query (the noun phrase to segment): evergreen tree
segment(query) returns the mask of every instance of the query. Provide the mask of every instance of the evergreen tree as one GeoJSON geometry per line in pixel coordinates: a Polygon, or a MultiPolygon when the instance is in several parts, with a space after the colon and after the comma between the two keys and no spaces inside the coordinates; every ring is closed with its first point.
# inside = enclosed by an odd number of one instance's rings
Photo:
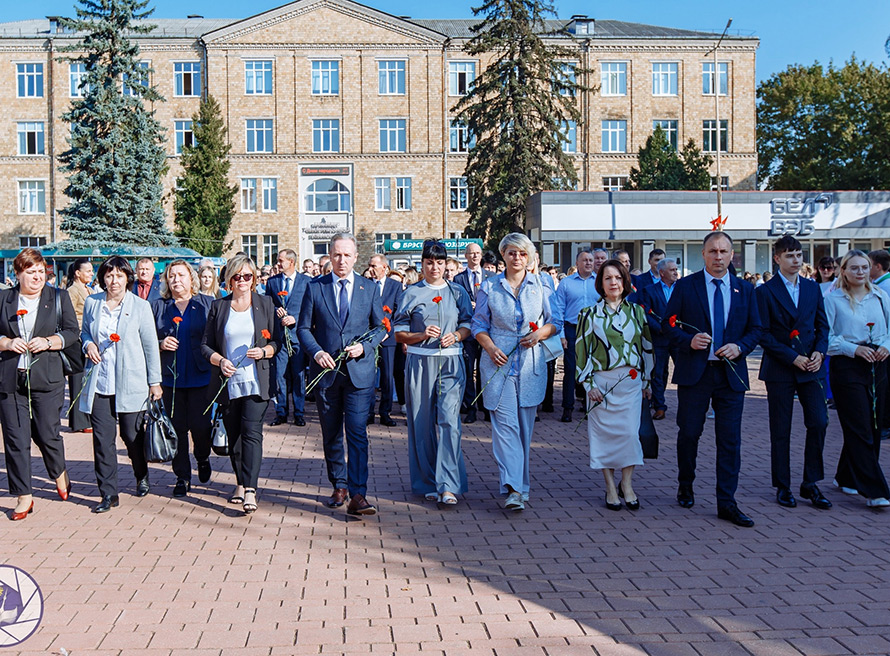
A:
{"type": "Polygon", "coordinates": [[[67,245],[73,248],[88,246],[113,247],[124,245],[155,246],[172,244],[173,238],[166,226],[162,203],[162,178],[167,169],[162,127],[143,103],[164,100],[154,88],[149,86],[149,70],[140,67],[138,45],[130,41],[127,35],[148,33],[155,27],[137,22],[149,16],[153,10],[143,11],[149,0],[78,0],[77,19],[64,18],[59,21],[65,27],[85,35],[80,43],[67,47],[64,51],[80,53],[66,60],[84,64],[85,72],[81,89],[83,97],[72,102],[71,109],[61,117],[71,125],[70,149],[61,154],[62,170],[69,174],[65,193],[70,199],[69,205],[60,211],[64,218],[60,228],[70,236],[67,245]]]}
{"type": "Polygon", "coordinates": [[[574,189],[578,179],[571,154],[563,153],[567,121],[580,122],[576,96],[580,88],[576,81],[582,70],[568,76],[564,69],[566,60],[578,59],[575,49],[545,43],[544,37],[571,36],[564,30],[549,33],[544,18],[556,12],[550,0],[486,0],[482,6],[474,9],[474,15],[485,15],[472,29],[474,36],[464,47],[469,55],[494,54],[492,61],[476,79],[468,93],[455,107],[456,115],[476,138],[475,146],[470,149],[465,173],[470,190],[468,234],[485,238],[494,246],[506,233],[523,230],[526,200],[531,194],[548,189],[574,189]]]}
{"type": "Polygon", "coordinates": [[[223,244],[235,213],[235,198],[239,187],[229,184],[228,174],[231,165],[227,157],[231,147],[226,138],[227,132],[218,103],[211,95],[206,100],[201,102],[198,113],[192,117],[194,145],[183,147],[182,157],[183,175],[179,180],[174,201],[177,230],[176,234],[181,240],[183,245],[209,256],[218,257],[231,245],[223,244]]]}
{"type": "Polygon", "coordinates": [[[628,190],[678,190],[683,188],[685,170],[676,150],[670,143],[665,132],[659,125],[654,131],[647,139],[645,145],[640,147],[638,155],[639,168],[632,166],[627,185],[628,190]]]}
{"type": "Polygon", "coordinates": [[[689,139],[679,155],[684,167],[682,190],[706,191],[711,189],[711,183],[710,166],[714,160],[711,156],[701,151],[695,143],[693,139],[689,139]]]}

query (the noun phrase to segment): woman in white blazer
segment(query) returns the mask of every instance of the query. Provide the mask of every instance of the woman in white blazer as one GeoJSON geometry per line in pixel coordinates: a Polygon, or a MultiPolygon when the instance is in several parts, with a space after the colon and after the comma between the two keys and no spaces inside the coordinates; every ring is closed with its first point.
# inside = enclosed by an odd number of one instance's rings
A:
{"type": "Polygon", "coordinates": [[[82,330],[83,347],[88,360],[87,377],[79,405],[81,411],[90,415],[93,432],[94,462],[101,501],[92,511],[103,514],[119,504],[115,439],[118,426],[132,464],[137,484],[136,496],[146,496],[150,488],[147,463],[144,454],[143,419],[149,397],[155,400],[162,398],[159,346],[150,304],[130,292],[135,280],[135,274],[126,258],[113,255],[99,267],[97,278],[103,292],[88,297],[85,301],[82,330]]]}

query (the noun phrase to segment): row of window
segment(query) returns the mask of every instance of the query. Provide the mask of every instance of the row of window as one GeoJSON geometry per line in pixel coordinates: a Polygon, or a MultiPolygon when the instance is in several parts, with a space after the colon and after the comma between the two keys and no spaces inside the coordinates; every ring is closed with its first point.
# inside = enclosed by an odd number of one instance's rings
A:
{"type": "MultiPolygon", "coordinates": [[[[603,191],[611,192],[620,191],[627,188],[628,176],[605,176],[601,178],[603,191]]],[[[721,176],[721,189],[725,191],[729,190],[729,176],[721,176]]],[[[716,191],[717,187],[717,176],[711,176],[711,182],[710,191],[716,191]]]]}
{"type": "MultiPolygon", "coordinates": [[[[312,60],[310,88],[312,95],[340,95],[340,60],[312,60]]],[[[271,95],[273,91],[273,60],[244,60],[245,95],[271,95]]],[[[406,95],[406,60],[378,60],[378,95],[406,95]]],[[[174,62],[174,96],[201,96],[201,62],[174,62]]],[[[17,97],[42,97],[44,93],[43,63],[18,63],[17,68],[17,97]]],[[[653,62],[652,67],[652,94],[656,96],[678,96],[679,62],[653,62]]],[[[622,96],[627,94],[627,62],[601,62],[601,94],[605,96],[622,96]]],[[[476,63],[471,61],[453,61],[449,63],[448,82],[450,96],[462,96],[468,93],[476,76],[476,63]]],[[[84,90],[85,65],[81,63],[69,63],[70,97],[82,97],[84,90]]],[[[713,95],[715,87],[715,62],[702,62],[702,94],[713,95]]],[[[721,62],[717,64],[719,95],[726,95],[728,91],[728,62],[721,62]]],[[[566,62],[561,68],[561,75],[566,83],[575,83],[575,65],[566,62]]],[[[124,92],[133,95],[124,80],[124,92]]],[[[148,69],[148,62],[140,62],[141,67],[148,69]]],[[[560,90],[564,94],[569,94],[569,90],[560,90]]]]}

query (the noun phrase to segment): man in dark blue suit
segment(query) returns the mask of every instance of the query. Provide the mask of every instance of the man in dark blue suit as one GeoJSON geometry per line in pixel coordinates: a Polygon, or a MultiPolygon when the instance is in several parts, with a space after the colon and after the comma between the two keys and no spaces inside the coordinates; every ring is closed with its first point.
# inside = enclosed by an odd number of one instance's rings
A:
{"type": "Polygon", "coordinates": [[[746,357],[757,345],[762,331],[753,288],[729,273],[728,267],[733,257],[732,239],[725,232],[711,232],[702,240],[705,269],[679,280],[666,307],[663,326],[677,351],[673,381],[678,385],[678,430],[677,450],[679,470],[677,500],[682,507],[689,508],[694,505],[693,485],[699,439],[702,433],[709,404],[713,406],[715,416],[718,517],[740,526],[751,527],[755,523],[737,507],[735,497],[740,467],[741,423],[745,391],[749,389],[746,357]]]}
{"type": "MultiPolygon", "coordinates": [[[[629,301],[642,305],[646,311],[652,339],[655,364],[652,376],[651,387],[652,392],[651,407],[654,411],[653,420],[661,420],[665,418],[667,407],[665,399],[665,392],[670,358],[673,353],[669,335],[662,329],[662,320],[665,316],[667,305],[679,276],[679,271],[675,259],[660,257],[658,263],[659,283],[637,288],[636,292],[629,297],[629,301]]],[[[649,274],[645,273],[637,278],[648,278],[649,274]]]]}
{"type": "MultiPolygon", "coordinates": [[[[474,423],[476,419],[477,409],[472,402],[478,393],[478,389],[481,385],[479,369],[479,363],[482,350],[477,341],[470,336],[463,341],[463,355],[466,372],[466,384],[462,404],[462,410],[467,414],[463,423],[474,423]]],[[[495,274],[481,267],[483,253],[481,248],[478,244],[472,243],[467,245],[464,253],[467,264],[466,268],[455,276],[453,282],[461,286],[469,294],[474,310],[476,294],[482,282],[495,274]]],[[[477,403],[480,410],[485,411],[480,397],[477,403]]]]}
{"type": "Polygon", "coordinates": [[[299,316],[297,333],[301,344],[311,358],[310,375],[313,379],[324,371],[316,392],[328,477],[334,489],[328,503],[329,507],[339,507],[349,498],[348,513],[355,515],[373,515],[377,509],[366,499],[368,474],[368,444],[366,420],[374,390],[375,376],[375,349],[384,337],[382,301],[375,285],[352,271],[357,257],[357,242],[352,234],[340,233],[333,236],[330,244],[332,272],[314,279],[308,285],[299,316]],[[343,447],[344,429],[348,457],[343,447]],[[342,356],[341,362],[334,359],[342,356]]]}
{"type": "Polygon", "coordinates": [[[646,287],[656,285],[661,281],[661,277],[657,267],[660,261],[666,257],[664,250],[656,248],[649,252],[648,257],[649,270],[642,273],[637,276],[633,276],[633,283],[637,290],[641,290],[646,287]]]}
{"type": "Polygon", "coordinates": [[[275,398],[276,417],[269,425],[276,426],[287,422],[288,412],[288,395],[292,396],[293,402],[294,425],[305,426],[304,412],[305,400],[305,388],[304,353],[296,332],[296,317],[299,313],[310,278],[296,271],[297,255],[293,249],[284,249],[279,251],[277,262],[280,273],[273,276],[266,283],[266,295],[273,299],[278,320],[276,324],[275,340],[280,346],[273,362],[273,369],[277,390],[275,398]],[[291,347],[289,354],[286,344],[285,330],[289,336],[291,347]]]}
{"type": "Polygon", "coordinates": [[[803,409],[806,429],[803,478],[800,488],[801,498],[810,499],[815,508],[828,509],[832,504],[820,491],[817,484],[824,476],[822,455],[828,419],[823,384],[823,358],[828,346],[829,328],[819,283],[798,276],[803,260],[801,242],[790,236],[782,236],[774,245],[774,259],[780,272],[755,290],[763,330],[760,342],[764,351],[759,376],[766,384],[769,412],[772,484],[777,490],[777,502],[784,507],[795,507],[797,503],[791,490],[790,457],[790,440],[794,397],[796,393],[803,409]]]}
{"type": "MultiPolygon", "coordinates": [[[[392,402],[394,387],[393,370],[396,344],[394,336],[390,329],[380,347],[378,364],[380,393],[379,412],[380,423],[385,426],[392,427],[397,423],[391,418],[392,402]]],[[[371,280],[381,299],[385,316],[392,320],[402,293],[402,285],[397,281],[388,277],[389,267],[385,256],[376,253],[370,258],[369,267],[372,276],[371,280]]],[[[375,398],[372,393],[367,423],[374,424],[374,412],[375,398]]]]}

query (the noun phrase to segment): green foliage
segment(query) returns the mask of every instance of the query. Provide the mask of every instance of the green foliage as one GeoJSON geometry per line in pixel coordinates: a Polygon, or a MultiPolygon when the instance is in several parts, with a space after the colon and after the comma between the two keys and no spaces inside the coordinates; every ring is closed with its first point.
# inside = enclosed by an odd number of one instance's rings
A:
{"type": "Polygon", "coordinates": [[[810,66],[792,65],[758,85],[758,124],[757,141],[759,154],[758,177],[770,189],[797,189],[852,190],[885,189],[890,187],[890,133],[886,130],[890,120],[890,71],[884,66],[879,67],[859,61],[854,57],[840,69],[830,64],[826,71],[818,62],[810,66]]]}
{"type": "MultiPolygon", "coordinates": [[[[488,0],[473,13],[485,17],[472,28],[475,35],[464,48],[469,55],[493,53],[493,60],[476,79],[470,91],[455,107],[456,115],[476,138],[476,143],[469,153],[465,173],[470,190],[468,234],[484,238],[495,245],[506,233],[523,230],[526,198],[535,193],[547,189],[574,189],[578,179],[572,156],[563,152],[565,121],[580,122],[580,114],[576,98],[581,87],[576,81],[586,72],[576,68],[575,79],[565,77],[562,67],[566,61],[578,60],[578,51],[546,43],[541,36],[547,31],[544,17],[555,14],[553,4],[546,0],[488,0]]],[[[561,31],[547,36],[568,36],[567,32],[561,31]]]]}
{"type": "Polygon", "coordinates": [[[710,191],[711,183],[710,165],[714,161],[711,156],[702,152],[695,143],[693,139],[689,139],[679,155],[683,165],[684,173],[682,190],[710,191]]]}
{"type": "Polygon", "coordinates": [[[629,176],[627,190],[709,190],[711,181],[709,170],[711,158],[700,150],[690,138],[680,154],[670,143],[663,129],[659,125],[647,139],[646,144],[639,149],[639,168],[633,166],[629,176]]]}
{"type": "Polygon", "coordinates": [[[162,178],[167,169],[163,129],[143,103],[164,100],[154,88],[148,86],[150,71],[139,67],[139,47],[127,38],[127,33],[149,33],[155,26],[133,23],[150,15],[152,11],[143,11],[149,0],[78,0],[77,19],[61,18],[62,26],[85,34],[81,42],[62,50],[80,54],[63,60],[85,64],[82,98],[73,101],[70,110],[61,117],[72,126],[69,149],[61,154],[62,170],[68,174],[68,183],[64,191],[70,199],[70,204],[59,212],[64,217],[60,227],[70,236],[65,245],[77,249],[89,246],[112,247],[123,245],[154,246],[170,245],[174,241],[166,226],[162,203],[162,178]],[[125,78],[133,95],[124,95],[122,87],[125,78]]]}
{"type": "Polygon", "coordinates": [[[235,213],[235,197],[239,191],[236,185],[229,185],[228,173],[231,166],[227,156],[232,147],[227,142],[227,132],[218,103],[211,95],[206,100],[201,102],[198,113],[192,117],[193,133],[195,145],[183,147],[182,158],[183,176],[179,179],[174,202],[177,230],[176,234],[184,245],[208,256],[219,257],[232,245],[223,243],[235,213]]]}

